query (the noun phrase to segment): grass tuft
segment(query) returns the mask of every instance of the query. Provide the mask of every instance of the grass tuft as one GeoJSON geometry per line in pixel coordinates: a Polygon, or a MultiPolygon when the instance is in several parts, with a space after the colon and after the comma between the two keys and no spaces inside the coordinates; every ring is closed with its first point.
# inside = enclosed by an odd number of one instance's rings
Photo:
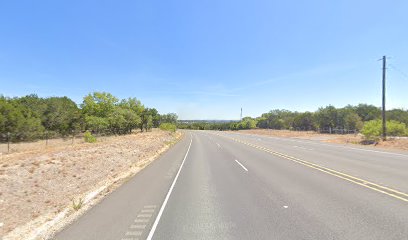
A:
{"type": "Polygon", "coordinates": [[[82,198],[79,198],[78,202],[76,202],[73,198],[72,201],[72,208],[76,211],[78,211],[83,206],[83,202],[82,198]]]}

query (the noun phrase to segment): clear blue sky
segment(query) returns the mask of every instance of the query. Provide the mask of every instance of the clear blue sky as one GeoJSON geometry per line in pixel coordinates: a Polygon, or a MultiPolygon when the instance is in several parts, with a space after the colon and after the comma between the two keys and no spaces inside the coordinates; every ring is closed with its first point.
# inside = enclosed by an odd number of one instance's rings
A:
{"type": "Polygon", "coordinates": [[[82,102],[82,97],[91,91],[107,91],[120,98],[136,97],[149,107],[156,107],[161,113],[176,112],[180,119],[238,119],[241,106],[245,116],[257,116],[272,109],[281,108],[300,111],[312,111],[329,104],[340,107],[350,104],[367,103],[381,106],[381,62],[377,61],[384,55],[391,57],[388,78],[388,108],[408,108],[408,1],[362,1],[350,0],[340,1],[314,0],[302,1],[221,1],[217,0],[205,1],[135,1],[85,1],[17,1],[0,2],[0,94],[8,96],[19,96],[35,93],[42,97],[53,96],[68,96],[78,103],[82,102]]]}

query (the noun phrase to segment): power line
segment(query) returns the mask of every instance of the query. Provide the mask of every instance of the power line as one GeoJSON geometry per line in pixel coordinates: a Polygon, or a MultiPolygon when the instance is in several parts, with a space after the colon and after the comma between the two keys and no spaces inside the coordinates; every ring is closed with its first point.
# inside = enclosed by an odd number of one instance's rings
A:
{"type": "Polygon", "coordinates": [[[407,79],[405,80],[408,80],[408,74],[407,74],[398,68],[396,67],[392,64],[388,64],[389,67],[394,70],[398,72],[403,76],[407,79]]]}

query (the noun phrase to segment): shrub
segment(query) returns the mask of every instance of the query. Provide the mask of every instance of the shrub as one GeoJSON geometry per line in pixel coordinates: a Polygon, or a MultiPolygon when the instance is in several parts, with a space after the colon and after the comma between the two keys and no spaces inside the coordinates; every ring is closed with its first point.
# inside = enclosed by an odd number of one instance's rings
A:
{"type": "Polygon", "coordinates": [[[405,123],[403,123],[393,120],[389,121],[387,121],[387,135],[394,136],[402,136],[407,135],[407,129],[405,123]]]}
{"type": "Polygon", "coordinates": [[[85,142],[91,143],[95,143],[96,141],[96,137],[91,134],[91,132],[87,131],[86,131],[84,135],[84,138],[85,142]]]}
{"type": "Polygon", "coordinates": [[[365,123],[361,131],[361,132],[367,140],[378,140],[381,135],[382,131],[382,129],[381,120],[372,120],[365,123]]]}
{"type": "MultiPolygon", "coordinates": [[[[365,123],[361,131],[361,132],[364,136],[366,140],[378,140],[382,134],[383,133],[382,128],[382,121],[380,120],[372,120],[365,123]]],[[[405,124],[397,121],[391,120],[392,121],[387,121],[387,135],[392,136],[400,136],[407,135],[407,129],[405,124]]]]}
{"type": "Polygon", "coordinates": [[[161,124],[160,124],[159,128],[162,130],[174,132],[176,131],[176,126],[175,124],[167,123],[163,123],[161,124]]]}

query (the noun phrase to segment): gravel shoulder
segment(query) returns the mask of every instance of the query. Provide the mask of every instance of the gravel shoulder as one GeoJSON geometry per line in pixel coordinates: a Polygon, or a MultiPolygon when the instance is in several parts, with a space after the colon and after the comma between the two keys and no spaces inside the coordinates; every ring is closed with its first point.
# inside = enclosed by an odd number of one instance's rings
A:
{"type": "Polygon", "coordinates": [[[43,239],[52,229],[54,225],[64,226],[61,222],[84,211],[103,197],[146,166],[182,137],[181,132],[173,133],[157,130],[145,133],[135,133],[123,136],[104,137],[102,141],[95,143],[88,143],[78,142],[69,147],[57,145],[45,148],[23,150],[9,154],[3,154],[0,159],[0,239],[43,239]],[[80,211],[73,209],[81,202],[80,211]]]}

